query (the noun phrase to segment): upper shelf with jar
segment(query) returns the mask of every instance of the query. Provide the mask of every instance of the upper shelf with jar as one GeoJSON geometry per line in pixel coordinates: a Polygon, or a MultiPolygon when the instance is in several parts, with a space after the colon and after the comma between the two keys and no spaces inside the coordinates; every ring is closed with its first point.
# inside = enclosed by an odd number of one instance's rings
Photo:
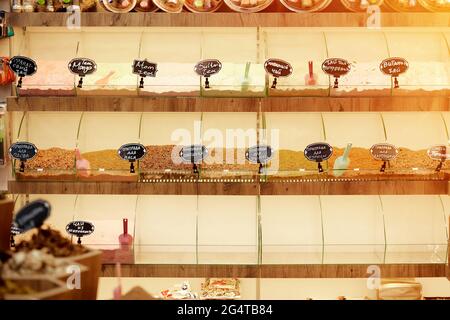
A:
{"type": "Polygon", "coordinates": [[[114,96],[241,97],[335,97],[448,96],[450,85],[449,51],[445,29],[424,30],[408,29],[361,30],[353,29],[284,29],[264,28],[259,30],[252,28],[229,29],[221,28],[198,29],[126,28],[86,28],[79,30],[28,28],[23,34],[19,34],[13,39],[12,54],[31,58],[37,63],[37,70],[35,74],[23,77],[23,83],[16,90],[18,96],[114,96]],[[95,61],[96,67],[95,71],[82,77],[72,74],[67,65],[74,58],[86,58],[95,61]],[[156,73],[142,78],[140,73],[132,73],[134,60],[145,60],[156,64],[156,73]],[[217,65],[211,76],[203,77],[194,71],[198,63],[213,58],[217,65]],[[239,51],[232,45],[223,47],[223,43],[239,45],[239,51]]]}

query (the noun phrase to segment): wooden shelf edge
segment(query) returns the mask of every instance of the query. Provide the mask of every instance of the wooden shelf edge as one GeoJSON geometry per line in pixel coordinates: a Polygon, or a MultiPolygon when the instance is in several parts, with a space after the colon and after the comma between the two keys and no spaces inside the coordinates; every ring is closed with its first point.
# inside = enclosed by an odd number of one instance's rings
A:
{"type": "Polygon", "coordinates": [[[138,112],[255,112],[259,111],[268,112],[346,112],[359,111],[363,112],[400,111],[450,111],[450,98],[445,96],[415,96],[393,97],[278,97],[256,98],[214,98],[192,97],[130,97],[88,96],[67,97],[41,96],[34,96],[30,97],[7,97],[7,111],[115,111],[138,112]]]}
{"type": "Polygon", "coordinates": [[[448,194],[448,181],[354,181],[332,182],[309,182],[287,183],[278,182],[262,183],[238,183],[216,182],[188,183],[148,183],[126,182],[56,182],[34,181],[8,181],[8,191],[13,194],[95,194],[160,195],[239,195],[246,196],[269,195],[385,195],[435,195],[448,194]]]}
{"type": "MultiPolygon", "coordinates": [[[[228,12],[224,13],[219,12],[208,14],[181,13],[177,14],[159,13],[132,13],[120,14],[105,12],[95,12],[91,13],[81,13],[81,27],[98,26],[149,27],[280,27],[367,27],[368,13],[339,12],[297,13],[292,12],[286,13],[281,12],[243,13],[228,12]]],[[[381,13],[381,27],[446,27],[450,25],[449,16],[445,13],[381,13]]],[[[66,13],[43,13],[9,13],[8,16],[12,25],[17,27],[38,26],[66,26],[70,15],[66,13]]]]}
{"type": "MultiPolygon", "coordinates": [[[[247,265],[193,265],[185,264],[181,265],[169,264],[128,264],[122,265],[122,277],[226,277],[249,278],[366,278],[370,276],[368,272],[369,264],[342,264],[320,265],[247,265]]],[[[446,264],[379,264],[382,277],[386,278],[391,277],[446,277],[446,264]]],[[[111,264],[103,264],[101,277],[115,277],[115,265],[111,264]]]]}

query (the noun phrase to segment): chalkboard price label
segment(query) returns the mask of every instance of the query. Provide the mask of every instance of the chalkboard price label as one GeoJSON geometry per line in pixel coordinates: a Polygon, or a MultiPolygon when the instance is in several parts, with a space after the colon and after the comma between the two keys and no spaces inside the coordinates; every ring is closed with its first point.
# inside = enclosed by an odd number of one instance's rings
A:
{"type": "Polygon", "coordinates": [[[19,210],[14,220],[14,226],[20,229],[24,232],[30,229],[40,227],[43,223],[50,215],[51,207],[47,201],[43,200],[36,200],[31,202],[19,210]]]}
{"type": "Polygon", "coordinates": [[[193,171],[196,175],[198,173],[198,169],[197,165],[201,163],[208,155],[208,149],[203,145],[191,145],[189,146],[185,146],[180,150],[179,155],[182,161],[186,163],[190,163],[193,164],[193,171]]]}
{"type": "Polygon", "coordinates": [[[68,67],[71,72],[78,75],[80,77],[79,82],[77,87],[82,88],[83,81],[83,77],[90,74],[94,73],[97,69],[97,66],[94,60],[86,58],[74,58],[69,62],[68,67]]]}
{"type": "Polygon", "coordinates": [[[265,164],[271,160],[273,156],[274,152],[272,148],[270,146],[266,145],[257,145],[251,147],[246,150],[245,155],[246,159],[250,162],[259,164],[259,172],[261,175],[263,168],[263,164],[265,164]]]}
{"type": "Polygon", "coordinates": [[[9,154],[10,152],[11,157],[17,160],[24,161],[29,160],[36,156],[38,150],[34,144],[27,142],[16,142],[11,145],[9,149],[9,154]]]}
{"type": "Polygon", "coordinates": [[[322,69],[325,73],[334,77],[335,79],[333,88],[338,88],[338,78],[342,76],[347,74],[350,71],[351,67],[350,63],[346,60],[341,58],[329,58],[324,61],[322,65],[322,69]]]}
{"type": "Polygon", "coordinates": [[[373,145],[370,149],[370,150],[372,157],[376,160],[384,161],[388,161],[392,160],[396,158],[398,154],[398,150],[394,145],[386,143],[380,143],[373,145]]]}
{"type": "Polygon", "coordinates": [[[394,78],[394,88],[399,88],[399,85],[397,77],[401,74],[406,72],[409,68],[409,64],[407,60],[403,58],[397,57],[392,57],[394,58],[390,58],[383,60],[380,64],[380,68],[381,72],[394,78]]]}
{"type": "Polygon", "coordinates": [[[15,236],[20,234],[23,233],[23,230],[15,225],[13,224],[12,223],[10,230],[11,235],[15,236]]]}
{"type": "Polygon", "coordinates": [[[78,237],[78,244],[81,244],[81,237],[83,237],[91,234],[94,232],[95,228],[93,224],[89,222],[85,221],[73,221],[66,225],[66,232],[74,236],[78,237]]]}
{"type": "Polygon", "coordinates": [[[314,144],[310,144],[305,148],[304,153],[305,158],[309,160],[310,161],[317,162],[318,164],[318,168],[319,172],[323,172],[323,168],[321,164],[321,162],[326,160],[330,158],[331,157],[333,153],[333,149],[329,144],[325,143],[312,143],[314,144]]]}
{"type": "Polygon", "coordinates": [[[277,78],[280,77],[286,77],[292,74],[293,70],[292,66],[287,62],[283,60],[279,59],[269,59],[265,61],[264,67],[267,73],[268,73],[274,77],[274,79],[271,88],[275,90],[277,83],[277,78]]]}
{"type": "Polygon", "coordinates": [[[25,168],[25,161],[29,160],[35,157],[38,152],[38,150],[34,144],[27,142],[16,142],[11,145],[9,149],[9,153],[11,157],[15,159],[20,161],[20,172],[24,172],[25,168]]]}
{"type": "Polygon", "coordinates": [[[273,150],[270,146],[264,145],[257,145],[251,147],[246,150],[245,156],[247,160],[253,163],[266,163],[272,159],[273,155],[273,150]]]}
{"type": "Polygon", "coordinates": [[[180,151],[179,154],[184,163],[200,164],[207,156],[208,152],[207,148],[203,145],[192,145],[188,146],[184,146],[180,151]]]}
{"type": "Polygon", "coordinates": [[[381,143],[373,145],[370,149],[370,152],[372,156],[375,160],[382,161],[383,161],[383,164],[380,170],[381,172],[385,172],[387,162],[392,160],[396,158],[398,154],[399,151],[394,145],[386,143],[381,143]]]}
{"type": "Polygon", "coordinates": [[[14,237],[22,233],[23,233],[23,231],[22,229],[18,227],[13,223],[10,228],[10,247],[15,247],[15,241],[14,237]]]}
{"type": "Polygon", "coordinates": [[[157,64],[153,62],[150,62],[145,59],[146,60],[135,60],[133,61],[132,70],[133,74],[135,74],[139,75],[141,79],[140,80],[139,88],[144,88],[144,79],[142,78],[149,77],[156,77],[157,69],[157,64]]]}
{"type": "Polygon", "coordinates": [[[329,144],[325,143],[314,143],[309,145],[305,148],[304,153],[305,156],[309,161],[320,162],[324,161],[330,158],[333,153],[333,149],[329,144]]]}
{"type": "Polygon", "coordinates": [[[118,154],[122,159],[130,162],[130,173],[134,173],[135,171],[134,165],[133,163],[138,160],[139,160],[145,156],[147,152],[146,148],[142,144],[134,143],[129,143],[121,146],[118,150],[118,154]]]}
{"type": "Polygon", "coordinates": [[[216,59],[209,59],[198,62],[195,66],[194,71],[200,76],[201,76],[205,77],[205,88],[210,88],[209,81],[209,77],[213,75],[218,73],[221,69],[222,65],[220,61],[216,59]]]}
{"type": "Polygon", "coordinates": [[[19,76],[19,80],[17,86],[19,88],[21,88],[22,84],[22,78],[26,76],[30,76],[37,72],[37,65],[35,61],[30,58],[22,56],[15,56],[10,59],[9,64],[11,70],[19,76]]]}
{"type": "Polygon", "coordinates": [[[437,145],[430,147],[427,152],[428,155],[431,159],[441,161],[446,161],[450,159],[450,149],[445,145],[437,145]]]}
{"type": "Polygon", "coordinates": [[[428,156],[432,159],[439,161],[439,163],[435,170],[437,172],[439,172],[442,168],[444,162],[450,159],[450,149],[445,145],[437,145],[430,147],[427,151],[428,156]]]}

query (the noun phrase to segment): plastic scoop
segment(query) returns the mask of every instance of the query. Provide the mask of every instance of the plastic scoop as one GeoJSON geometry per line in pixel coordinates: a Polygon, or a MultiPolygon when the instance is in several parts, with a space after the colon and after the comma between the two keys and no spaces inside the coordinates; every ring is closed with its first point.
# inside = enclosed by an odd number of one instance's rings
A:
{"type": "Polygon", "coordinates": [[[309,61],[308,63],[308,67],[309,71],[307,75],[305,75],[305,84],[308,85],[316,85],[317,83],[317,73],[316,75],[313,71],[313,61],[309,61]]]}
{"type": "Polygon", "coordinates": [[[348,167],[350,163],[349,155],[352,145],[351,143],[348,143],[346,148],[344,151],[343,155],[337,158],[334,163],[333,170],[333,176],[338,177],[342,175],[348,167]]]}
{"type": "Polygon", "coordinates": [[[80,149],[75,149],[76,161],[76,168],[80,175],[83,176],[87,176],[89,175],[90,165],[89,161],[86,159],[82,158],[81,154],[79,150],[80,149]]]}
{"type": "Polygon", "coordinates": [[[249,77],[249,73],[251,62],[247,62],[245,68],[244,78],[241,84],[241,91],[248,91],[249,87],[249,82],[250,84],[249,77]]]}

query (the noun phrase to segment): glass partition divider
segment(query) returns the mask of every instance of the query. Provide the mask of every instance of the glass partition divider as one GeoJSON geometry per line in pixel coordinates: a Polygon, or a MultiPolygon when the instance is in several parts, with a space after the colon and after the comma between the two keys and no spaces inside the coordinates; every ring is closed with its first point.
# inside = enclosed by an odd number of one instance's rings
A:
{"type": "Polygon", "coordinates": [[[383,228],[384,246],[382,263],[385,264],[386,262],[387,244],[387,238],[386,231],[385,218],[384,214],[383,203],[380,195],[378,195],[378,197],[380,208],[381,214],[382,216],[383,228]]]}
{"type": "Polygon", "coordinates": [[[445,236],[447,240],[447,248],[445,257],[445,261],[449,262],[449,244],[448,244],[450,240],[449,235],[450,220],[448,219],[447,218],[445,211],[445,206],[442,197],[442,195],[438,195],[441,206],[443,215],[443,219],[445,231],[445,236]]]}
{"type": "Polygon", "coordinates": [[[318,196],[320,213],[321,229],[321,240],[322,244],[321,253],[321,263],[323,266],[325,259],[325,242],[324,225],[323,212],[322,199],[320,195],[318,196]]]}

